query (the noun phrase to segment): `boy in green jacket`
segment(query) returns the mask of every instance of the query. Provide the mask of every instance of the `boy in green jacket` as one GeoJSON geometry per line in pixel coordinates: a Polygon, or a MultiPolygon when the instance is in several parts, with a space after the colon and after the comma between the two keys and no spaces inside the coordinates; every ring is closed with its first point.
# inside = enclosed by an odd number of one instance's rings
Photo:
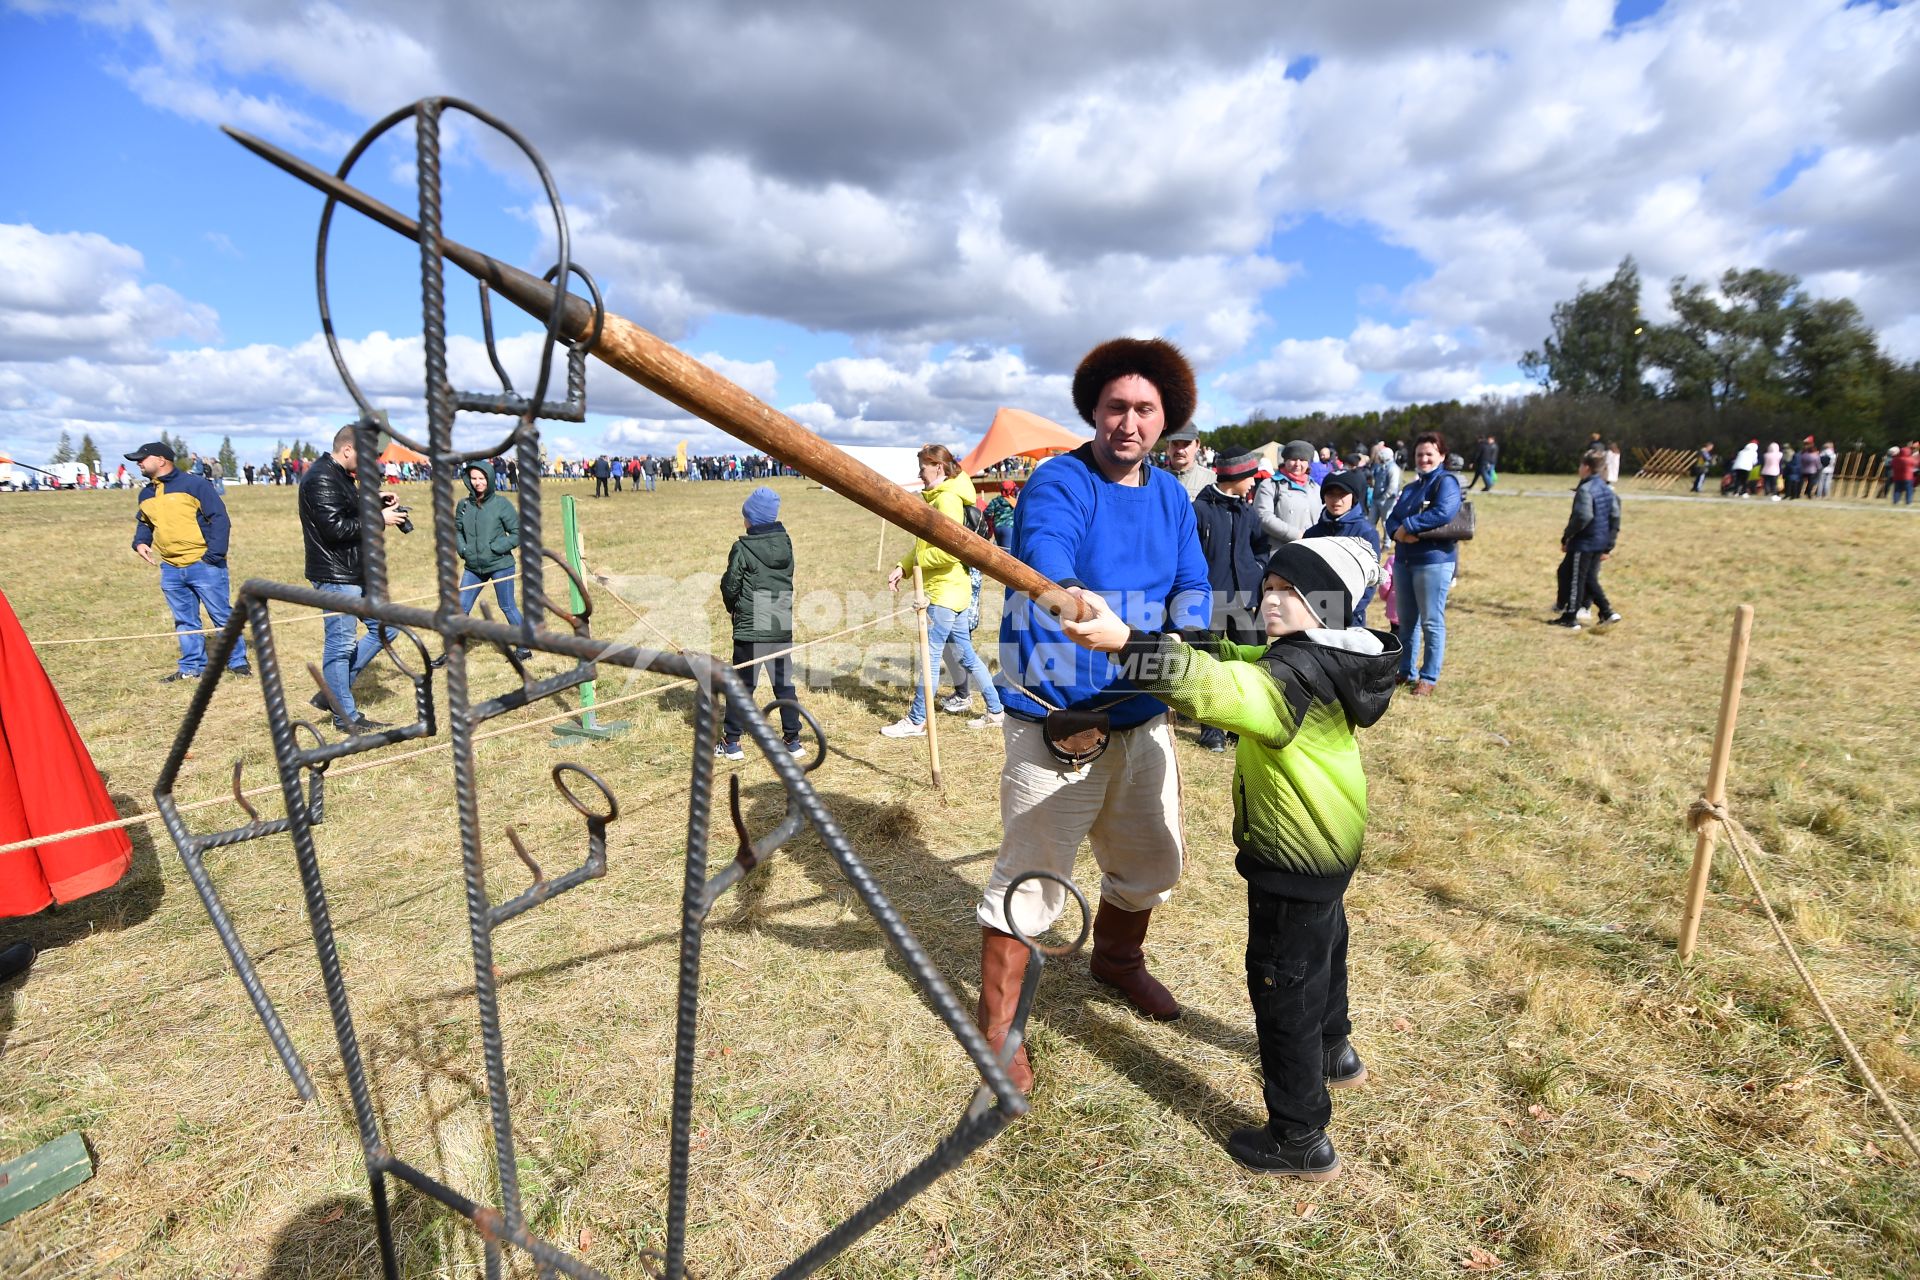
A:
{"type": "MultiPolygon", "coordinates": [[[[493,582],[497,601],[506,623],[519,628],[523,620],[515,600],[513,555],[519,540],[518,512],[513,502],[493,488],[494,471],[489,463],[475,460],[464,467],[464,477],[470,496],[460,501],[454,513],[458,553],[464,565],[460,601],[462,613],[470,613],[485,583],[493,582]]],[[[532,657],[530,648],[520,647],[514,652],[522,660],[532,657]]],[[[444,654],[430,663],[435,669],[444,667],[447,660],[444,654]]]]}
{"type": "Polygon", "coordinates": [[[1394,690],[1401,647],[1393,634],[1347,626],[1355,599],[1380,581],[1377,554],[1360,539],[1341,537],[1289,542],[1269,559],[1261,587],[1266,646],[1239,646],[1225,640],[1188,644],[1175,633],[1132,632],[1094,593],[1073,589],[1094,610],[1087,620],[1062,625],[1082,647],[1115,654],[1128,680],[1190,718],[1239,735],[1233,784],[1236,869],[1248,882],[1247,974],[1260,1052],[1268,1124],[1232,1133],[1227,1151],[1247,1168],[1322,1181],[1338,1176],[1341,1162],[1325,1132],[1332,1113],[1327,1088],[1359,1085],[1367,1071],[1350,1044],[1346,968],[1347,928],[1342,896],[1359,860],[1367,817],[1365,776],[1353,730],[1379,721],[1394,690]]]}
{"type": "MultiPolygon", "coordinates": [[[[749,692],[756,687],[763,653],[774,696],[781,701],[780,716],[785,745],[794,755],[804,751],[791,671],[792,621],[794,593],[794,553],[790,537],[779,520],[779,495],[765,486],[754,489],[741,508],[747,530],[732,546],[720,586],[722,600],[733,622],[733,661],[749,692]]],[[[718,757],[737,761],[746,759],[740,743],[746,718],[730,697],[727,702],[723,738],[716,748],[718,757]]]]}

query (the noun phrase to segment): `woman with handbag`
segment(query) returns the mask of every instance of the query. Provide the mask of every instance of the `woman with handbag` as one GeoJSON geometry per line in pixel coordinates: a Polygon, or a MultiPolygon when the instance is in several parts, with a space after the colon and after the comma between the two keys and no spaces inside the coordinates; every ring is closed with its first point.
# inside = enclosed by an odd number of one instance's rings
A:
{"type": "Polygon", "coordinates": [[[1463,502],[1459,480],[1444,469],[1445,445],[1439,433],[1423,433],[1414,440],[1414,478],[1405,486],[1385,523],[1385,533],[1395,542],[1394,589],[1398,604],[1402,649],[1400,678],[1414,696],[1431,696],[1441,675],[1446,633],[1445,609],[1458,561],[1457,541],[1472,534],[1461,521],[1463,502]]]}

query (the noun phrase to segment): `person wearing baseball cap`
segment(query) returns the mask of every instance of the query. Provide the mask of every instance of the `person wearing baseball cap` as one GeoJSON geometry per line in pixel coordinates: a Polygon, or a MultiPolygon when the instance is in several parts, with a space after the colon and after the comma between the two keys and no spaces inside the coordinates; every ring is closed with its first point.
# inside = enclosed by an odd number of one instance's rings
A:
{"type": "MultiPolygon", "coordinates": [[[[201,623],[202,609],[213,632],[225,627],[230,614],[232,595],[227,564],[230,522],[221,493],[209,479],[175,469],[175,450],[163,441],[144,444],[124,457],[135,464],[148,481],[137,497],[132,551],[160,570],[160,588],[174,621],[180,654],[176,670],[159,681],[168,684],[199,679],[205,669],[206,643],[201,623]]],[[[243,635],[228,656],[227,672],[243,678],[252,675],[243,635]]]]}
{"type": "Polygon", "coordinates": [[[1162,440],[1167,456],[1167,469],[1185,488],[1191,498],[1197,498],[1214,479],[1214,472],[1199,463],[1198,429],[1191,421],[1165,434],[1162,440]]]}
{"type": "MultiPolygon", "coordinates": [[[[1179,1018],[1180,1004],[1148,970],[1142,949],[1152,911],[1170,897],[1184,862],[1184,831],[1174,739],[1163,703],[1127,682],[1108,660],[1074,645],[1047,610],[1010,588],[999,633],[1005,757],[1000,783],[1002,843],[977,913],[983,930],[979,1026],[997,1054],[1010,1032],[1030,952],[1008,927],[1010,911],[1028,937],[1046,929],[1066,907],[1066,891],[1058,880],[1028,879],[1010,894],[1012,881],[1033,869],[1071,879],[1081,842],[1089,842],[1102,876],[1088,972],[1147,1018],[1179,1018]]],[[[1094,347],[1081,361],[1071,381],[1073,401],[1095,435],[1087,444],[1039,464],[1022,490],[1011,553],[1057,584],[1102,592],[1131,626],[1206,629],[1212,597],[1189,494],[1175,478],[1148,461],[1165,433],[1190,423],[1197,399],[1194,371],[1176,346],[1162,339],[1117,338],[1094,347]]],[[[1010,1079],[1025,1092],[1033,1084],[1026,1044],[1006,1063],[1010,1079]]]]}
{"type": "Polygon", "coordinates": [[[1401,646],[1392,634],[1344,626],[1356,599],[1380,581],[1379,555],[1364,541],[1334,537],[1294,541],[1274,551],[1265,568],[1260,602],[1265,646],[1239,646],[1223,640],[1194,644],[1171,632],[1131,628],[1093,593],[1079,593],[1091,616],[1064,625],[1070,638],[1096,652],[1110,654],[1134,684],[1202,723],[1239,734],[1233,778],[1235,869],[1247,882],[1246,974],[1255,1025],[1267,1122],[1232,1132],[1225,1145],[1231,1158],[1256,1171],[1321,1182],[1339,1176],[1341,1161],[1326,1132],[1333,1114],[1328,1089],[1360,1085],[1368,1071],[1351,1043],[1344,893],[1358,865],[1367,826],[1367,785],[1354,731],[1378,723],[1390,705],[1401,646]]]}

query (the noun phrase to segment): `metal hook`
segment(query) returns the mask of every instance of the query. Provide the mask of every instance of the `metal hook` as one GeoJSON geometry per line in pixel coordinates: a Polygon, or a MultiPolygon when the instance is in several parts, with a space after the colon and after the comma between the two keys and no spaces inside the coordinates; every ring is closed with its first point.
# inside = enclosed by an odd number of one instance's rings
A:
{"type": "Polygon", "coordinates": [[[232,773],[232,793],[235,801],[251,821],[256,823],[260,821],[258,812],[242,793],[241,783],[244,764],[243,759],[235,758],[232,773]]]}

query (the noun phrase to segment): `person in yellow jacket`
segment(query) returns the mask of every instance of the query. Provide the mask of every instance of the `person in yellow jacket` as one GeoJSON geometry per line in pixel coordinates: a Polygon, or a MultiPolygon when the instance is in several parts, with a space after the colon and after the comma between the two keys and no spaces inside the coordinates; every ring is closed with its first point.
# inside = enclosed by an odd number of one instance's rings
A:
{"type": "MultiPolygon", "coordinates": [[[[888,586],[897,593],[903,579],[916,564],[921,568],[929,605],[927,615],[929,652],[922,660],[937,668],[943,649],[950,649],[973,683],[982,689],[987,705],[986,714],[968,721],[968,728],[999,727],[1004,717],[1001,701],[985,663],[977,654],[961,619],[971,605],[972,589],[966,565],[951,554],[919,538],[911,550],[889,573],[888,586]]],[[[930,443],[917,453],[924,500],[955,523],[964,523],[964,509],[975,502],[978,493],[947,447],[930,443]]],[[[906,718],[882,728],[883,735],[896,738],[924,736],[927,711],[923,682],[916,681],[911,705],[906,718]]]]}

